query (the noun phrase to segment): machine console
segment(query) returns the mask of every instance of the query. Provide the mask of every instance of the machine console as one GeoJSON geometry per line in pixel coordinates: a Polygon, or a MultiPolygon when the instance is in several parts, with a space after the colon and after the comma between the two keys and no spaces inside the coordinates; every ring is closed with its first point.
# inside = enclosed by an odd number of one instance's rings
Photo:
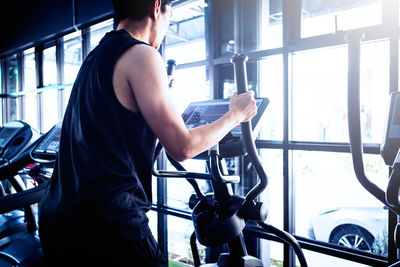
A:
{"type": "Polygon", "coordinates": [[[387,165],[392,165],[395,158],[400,147],[400,92],[395,92],[391,94],[389,107],[384,136],[383,137],[383,141],[381,145],[381,155],[387,165]]]}
{"type": "MultiPolygon", "coordinates": [[[[230,99],[216,99],[218,100],[213,100],[197,102],[192,103],[187,107],[182,116],[186,126],[189,129],[208,124],[217,120],[229,111],[230,99]]],[[[220,141],[220,151],[222,157],[234,157],[243,154],[243,146],[241,143],[241,138],[242,134],[240,125],[239,125],[220,141]]],[[[260,122],[263,116],[265,110],[269,103],[268,98],[256,98],[257,109],[257,115],[253,117],[251,122],[253,131],[253,136],[257,135],[261,127],[261,123],[260,122]]],[[[207,156],[205,152],[196,157],[202,159],[207,156]]]]}
{"type": "Polygon", "coordinates": [[[26,123],[21,121],[12,121],[4,124],[0,129],[0,163],[6,162],[10,160],[21,152],[28,145],[32,142],[32,140],[37,138],[39,134],[33,131],[30,126],[26,123]]]}
{"type": "Polygon", "coordinates": [[[52,162],[55,160],[58,153],[59,146],[60,142],[61,130],[62,123],[61,122],[57,124],[43,137],[43,138],[41,142],[39,142],[33,150],[31,154],[32,158],[36,161],[40,162],[47,161],[52,162]]]}

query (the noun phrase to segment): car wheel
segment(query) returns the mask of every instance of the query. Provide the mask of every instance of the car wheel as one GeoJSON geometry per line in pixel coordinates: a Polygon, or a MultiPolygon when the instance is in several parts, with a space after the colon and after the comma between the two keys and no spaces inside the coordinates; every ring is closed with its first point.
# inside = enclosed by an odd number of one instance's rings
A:
{"type": "Polygon", "coordinates": [[[330,240],[330,243],[338,244],[338,245],[346,247],[364,251],[368,252],[372,252],[372,246],[374,239],[372,235],[364,229],[358,226],[352,225],[347,225],[334,232],[330,240]]]}

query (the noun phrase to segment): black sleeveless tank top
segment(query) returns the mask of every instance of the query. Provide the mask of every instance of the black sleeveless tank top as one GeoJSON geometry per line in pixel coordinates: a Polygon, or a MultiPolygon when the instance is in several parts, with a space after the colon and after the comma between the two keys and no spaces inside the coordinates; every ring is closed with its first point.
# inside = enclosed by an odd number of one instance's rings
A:
{"type": "Polygon", "coordinates": [[[130,111],[123,107],[115,95],[112,80],[115,65],[119,57],[129,48],[134,45],[143,43],[133,38],[124,30],[108,32],[98,46],[87,56],[82,65],[74,84],[63,121],[59,153],[54,172],[40,205],[39,220],[41,234],[57,235],[56,229],[65,226],[69,228],[80,228],[86,223],[95,222],[99,229],[112,227],[132,240],[142,239],[150,234],[146,212],[150,209],[152,201],[151,178],[151,170],[153,162],[155,142],[156,138],[140,112],[136,113],[130,111]]]}

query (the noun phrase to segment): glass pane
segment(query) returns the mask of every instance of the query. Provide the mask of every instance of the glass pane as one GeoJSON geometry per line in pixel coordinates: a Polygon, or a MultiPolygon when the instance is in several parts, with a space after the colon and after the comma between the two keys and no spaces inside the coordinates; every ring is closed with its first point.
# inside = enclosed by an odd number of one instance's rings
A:
{"type": "Polygon", "coordinates": [[[82,50],[81,31],[78,31],[64,37],[64,83],[66,84],[73,83],[79,70],[82,63],[82,50]]]}
{"type": "Polygon", "coordinates": [[[24,52],[23,63],[23,69],[24,67],[23,76],[23,91],[29,91],[24,96],[24,105],[23,109],[24,115],[24,121],[28,123],[32,128],[38,129],[38,123],[37,100],[37,96],[36,89],[37,85],[36,78],[36,72],[35,59],[34,48],[24,52]]]}
{"type": "Polygon", "coordinates": [[[283,140],[283,64],[282,55],[278,55],[276,56],[272,56],[260,61],[259,65],[260,69],[260,74],[259,81],[260,85],[259,94],[260,97],[266,97],[271,101],[265,112],[264,118],[260,134],[259,139],[278,140],[283,140]]]}
{"type": "MultiPolygon", "coordinates": [[[[295,212],[296,234],[314,239],[370,252],[382,254],[387,254],[387,249],[380,249],[387,247],[387,211],[382,203],[377,200],[361,186],[355,176],[352,163],[351,155],[347,153],[317,152],[303,151],[292,151],[292,173],[295,184],[295,212]]],[[[366,173],[375,184],[383,189],[387,186],[388,174],[388,169],[379,155],[367,155],[364,157],[366,168],[366,173]]]]}
{"type": "MultiPolygon", "coordinates": [[[[218,76],[219,84],[218,88],[223,89],[223,98],[230,98],[237,90],[235,82],[233,63],[228,65],[222,65],[218,66],[218,76]]],[[[247,62],[246,67],[247,71],[248,85],[248,90],[253,90],[258,96],[259,92],[259,82],[260,76],[258,72],[259,67],[258,62],[247,62]]]]}
{"type": "Polygon", "coordinates": [[[162,178],[158,178],[154,176],[152,176],[152,202],[153,204],[157,204],[158,199],[157,196],[157,179],[164,179],[162,178]]]}
{"type": "MultiPolygon", "coordinates": [[[[347,47],[335,47],[296,53],[292,57],[292,117],[292,136],[294,141],[348,142],[347,109],[347,47]]],[[[389,90],[389,41],[382,41],[370,43],[363,43],[361,49],[361,78],[360,82],[362,113],[362,124],[363,142],[380,143],[386,109],[387,98],[389,90]]]]}
{"type": "MultiPolygon", "coordinates": [[[[64,90],[64,107],[66,110],[66,108],[68,104],[72,89],[72,86],[67,86],[69,87],[65,87],[64,90]]],[[[64,116],[65,111],[64,109],[62,116],[63,114],[64,116]]]]}
{"type": "Polygon", "coordinates": [[[13,97],[9,97],[8,99],[7,97],[9,112],[10,112],[9,116],[9,120],[11,121],[20,119],[19,112],[19,103],[18,99],[13,97]]]}
{"type": "MultiPolygon", "coordinates": [[[[171,261],[175,262],[179,262],[191,265],[194,265],[192,251],[190,247],[190,237],[194,230],[192,221],[180,218],[173,216],[167,216],[168,230],[168,257],[170,260],[170,267],[171,265],[171,261]]],[[[205,261],[204,254],[205,256],[205,248],[197,243],[197,246],[199,251],[201,262],[205,261]]]]}
{"type": "MultiPolygon", "coordinates": [[[[234,26],[235,22],[234,19],[235,9],[232,0],[220,0],[216,1],[213,1],[213,14],[225,14],[222,16],[214,16],[215,22],[214,27],[209,31],[215,31],[216,45],[214,53],[216,57],[221,56],[229,56],[233,55],[235,43],[235,39],[234,34],[235,31],[234,26]]],[[[250,2],[255,2],[254,0],[250,2]]]]}
{"type": "Polygon", "coordinates": [[[387,108],[389,89],[390,47],[389,41],[376,41],[378,42],[363,43],[361,47],[361,78],[360,82],[361,98],[362,126],[363,142],[381,143],[385,119],[387,115],[387,108]]]}
{"type": "MultiPolygon", "coordinates": [[[[283,174],[283,155],[282,150],[265,149],[261,149],[260,154],[263,166],[268,176],[268,185],[265,191],[261,195],[261,201],[267,204],[268,210],[268,215],[267,222],[272,225],[280,229],[283,229],[283,174]]],[[[261,258],[265,266],[283,266],[283,245],[276,242],[266,240],[262,240],[261,245],[261,258]]]]}
{"type": "Polygon", "coordinates": [[[113,19],[110,19],[103,22],[102,22],[90,27],[89,31],[90,33],[90,50],[89,52],[95,48],[106,33],[112,30],[113,30],[113,19]]]}
{"type": "Polygon", "coordinates": [[[276,242],[263,239],[260,241],[261,247],[260,251],[261,255],[261,259],[264,265],[265,266],[269,266],[273,267],[284,266],[283,263],[284,259],[283,252],[284,247],[283,244],[276,242]]]}
{"type": "MultiPolygon", "coordinates": [[[[248,51],[255,50],[260,50],[274,48],[282,46],[282,0],[262,0],[258,2],[254,0],[254,3],[260,3],[244,12],[243,17],[244,29],[242,38],[245,45],[244,49],[248,51]],[[258,39],[258,44],[254,41],[258,39]],[[258,18],[258,21],[255,19],[258,18]]],[[[246,2],[246,6],[248,5],[247,1],[242,2],[246,2]]]]}
{"type": "Polygon", "coordinates": [[[42,132],[46,132],[52,128],[58,121],[58,109],[57,102],[58,98],[57,95],[58,91],[56,90],[47,90],[43,92],[43,103],[42,110],[43,114],[42,119],[43,117],[42,124],[42,132]]]}
{"type": "Polygon", "coordinates": [[[7,66],[7,78],[8,76],[7,85],[8,93],[14,93],[18,91],[19,84],[18,81],[18,69],[17,56],[13,56],[9,58],[8,57],[6,62],[7,66]]]}
{"type": "Polygon", "coordinates": [[[44,86],[51,85],[56,85],[58,80],[56,58],[56,47],[54,46],[49,48],[48,48],[43,51],[43,84],[44,86]]]}
{"type": "Polygon", "coordinates": [[[208,68],[203,66],[201,67],[192,68],[177,70],[174,73],[174,79],[173,86],[171,90],[171,96],[180,114],[182,114],[188,105],[192,102],[210,99],[211,98],[209,82],[208,73],[208,68]]]}
{"type": "Polygon", "coordinates": [[[165,59],[174,59],[179,64],[206,59],[205,21],[205,10],[207,6],[204,0],[196,0],[194,1],[186,1],[178,5],[173,7],[173,13],[168,31],[166,37],[165,59]]]}
{"type": "MultiPolygon", "coordinates": [[[[168,197],[167,202],[167,206],[191,212],[188,204],[190,196],[195,193],[193,187],[184,179],[178,178],[174,179],[172,178],[167,180],[167,195],[168,197]]],[[[187,160],[181,164],[189,171],[205,173],[206,171],[206,166],[205,161],[199,160],[187,160]]],[[[198,183],[203,193],[210,192],[211,186],[209,182],[202,180],[197,180],[198,183]]],[[[175,168],[168,162],[167,170],[175,170],[175,168]]]]}
{"type": "Polygon", "coordinates": [[[360,0],[354,1],[342,0],[330,1],[308,0],[302,0],[302,10],[301,15],[302,19],[301,24],[301,38],[331,33],[341,30],[347,30],[364,27],[381,24],[382,22],[382,0],[360,0]]]}
{"type": "Polygon", "coordinates": [[[283,155],[282,150],[266,149],[260,149],[261,157],[263,166],[267,174],[268,178],[268,185],[265,191],[261,195],[261,201],[267,204],[268,208],[268,222],[278,228],[283,229],[283,171],[283,155]]]}
{"type": "Polygon", "coordinates": [[[156,240],[158,239],[158,234],[157,227],[158,223],[157,218],[157,212],[151,210],[146,213],[146,214],[149,219],[149,226],[153,235],[156,240]]]}
{"type": "MultiPolygon", "coordinates": [[[[335,257],[307,250],[303,250],[303,252],[306,258],[308,266],[314,266],[335,267],[366,267],[371,265],[366,265],[350,261],[335,257]]],[[[296,257],[297,262],[296,266],[300,266],[299,262],[298,261],[296,257]]]]}
{"type": "Polygon", "coordinates": [[[24,96],[24,121],[28,123],[31,126],[36,129],[39,129],[38,125],[38,121],[37,102],[37,93],[35,92],[29,92],[31,93],[26,93],[24,96]]]}
{"type": "Polygon", "coordinates": [[[336,47],[317,50],[295,53],[292,58],[292,103],[292,139],[298,141],[346,142],[348,140],[347,119],[347,47],[336,47]]]}
{"type": "Polygon", "coordinates": [[[28,51],[25,52],[23,58],[23,69],[24,67],[23,76],[23,89],[24,91],[29,90],[35,90],[37,85],[36,80],[36,75],[35,56],[33,48],[32,50],[28,51]]]}

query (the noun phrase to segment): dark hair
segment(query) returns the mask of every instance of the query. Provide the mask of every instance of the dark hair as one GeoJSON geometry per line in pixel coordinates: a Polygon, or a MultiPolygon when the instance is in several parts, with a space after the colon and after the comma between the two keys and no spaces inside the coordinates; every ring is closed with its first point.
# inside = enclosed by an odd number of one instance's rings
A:
{"type": "MultiPolygon", "coordinates": [[[[128,18],[135,20],[141,20],[147,16],[150,13],[151,9],[154,5],[156,0],[112,0],[112,4],[114,9],[114,16],[118,24],[122,20],[128,18]]],[[[172,0],[161,0],[161,11],[165,13],[165,6],[171,4],[172,0]]]]}

